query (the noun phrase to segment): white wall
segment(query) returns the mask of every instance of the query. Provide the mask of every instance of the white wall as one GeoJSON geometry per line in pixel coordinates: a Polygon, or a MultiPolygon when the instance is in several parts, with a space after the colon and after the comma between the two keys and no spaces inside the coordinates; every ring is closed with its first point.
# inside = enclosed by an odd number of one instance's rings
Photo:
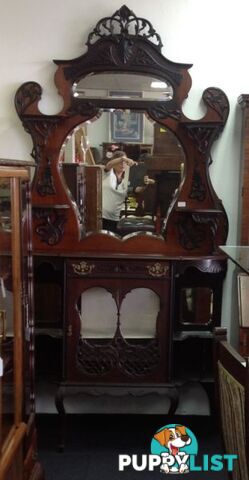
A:
{"type": "MultiPolygon", "coordinates": [[[[222,88],[229,98],[231,109],[229,118],[223,134],[213,149],[213,163],[211,170],[213,184],[218,194],[223,200],[229,219],[230,225],[228,244],[235,244],[237,240],[240,154],[241,113],[236,101],[239,95],[249,91],[249,62],[247,58],[248,23],[249,5],[248,0],[237,0],[236,3],[225,0],[210,0],[206,2],[199,0],[127,0],[127,5],[136,15],[149,19],[161,37],[164,45],[162,53],[172,61],[195,64],[190,71],[193,80],[192,89],[184,107],[185,113],[192,118],[199,118],[203,111],[200,102],[201,94],[205,88],[212,86],[222,88]]],[[[18,86],[27,81],[36,81],[41,84],[44,92],[40,107],[43,112],[48,114],[57,113],[61,107],[61,100],[56,91],[53,81],[55,69],[51,59],[70,59],[78,56],[84,52],[87,37],[99,19],[110,15],[123,4],[118,0],[110,0],[106,2],[95,0],[88,2],[81,0],[69,0],[62,3],[60,0],[24,0],[8,0],[1,12],[0,21],[1,38],[0,113],[0,158],[28,159],[32,148],[31,138],[24,131],[15,111],[14,104],[14,96],[18,86]]],[[[224,298],[223,323],[229,323],[231,305],[232,275],[228,274],[227,278],[224,298]]]]}

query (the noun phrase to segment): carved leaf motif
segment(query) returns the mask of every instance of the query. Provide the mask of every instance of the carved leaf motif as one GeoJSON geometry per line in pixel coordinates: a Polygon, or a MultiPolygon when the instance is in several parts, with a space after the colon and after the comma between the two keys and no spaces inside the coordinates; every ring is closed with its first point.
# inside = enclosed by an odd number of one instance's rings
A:
{"type": "Polygon", "coordinates": [[[200,247],[202,243],[205,239],[206,233],[205,228],[196,224],[193,220],[190,215],[182,215],[179,220],[177,224],[178,231],[179,237],[179,242],[184,249],[189,250],[193,250],[200,247]]]}
{"type": "Polygon", "coordinates": [[[209,88],[204,91],[203,96],[203,101],[209,106],[217,112],[224,122],[226,121],[229,113],[229,103],[227,97],[224,92],[220,89],[216,88],[209,88]]]}
{"type": "Polygon", "coordinates": [[[221,129],[220,125],[210,125],[202,124],[204,125],[196,124],[186,124],[185,126],[188,132],[188,135],[197,143],[199,152],[202,153],[207,154],[209,151],[214,141],[218,136],[221,130],[221,129]]]}
{"type": "Polygon", "coordinates": [[[92,102],[88,101],[79,101],[76,99],[74,99],[70,107],[67,111],[67,113],[72,114],[79,114],[83,116],[93,116],[94,114],[96,117],[99,111],[99,108],[95,106],[92,102]]]}
{"type": "Polygon", "coordinates": [[[63,227],[66,221],[66,216],[64,212],[59,212],[52,208],[40,208],[38,209],[34,209],[34,215],[36,219],[41,220],[40,224],[36,226],[35,230],[42,242],[44,242],[51,246],[53,246],[59,243],[63,237],[64,229],[63,227]]]}
{"type": "Polygon", "coordinates": [[[135,54],[134,43],[130,40],[128,40],[124,39],[124,41],[120,42],[117,48],[117,52],[119,57],[119,61],[121,61],[121,64],[127,64],[132,63],[132,59],[134,58],[135,54]]]}
{"type": "Polygon", "coordinates": [[[160,120],[169,117],[178,120],[181,118],[181,111],[178,109],[164,103],[165,104],[158,105],[150,109],[149,108],[149,112],[153,118],[160,120]]]}
{"type": "Polygon", "coordinates": [[[26,82],[19,88],[16,94],[15,99],[15,105],[17,112],[19,116],[23,114],[25,111],[32,103],[37,102],[40,100],[42,92],[42,88],[41,87],[38,83],[34,82],[26,82]]]}

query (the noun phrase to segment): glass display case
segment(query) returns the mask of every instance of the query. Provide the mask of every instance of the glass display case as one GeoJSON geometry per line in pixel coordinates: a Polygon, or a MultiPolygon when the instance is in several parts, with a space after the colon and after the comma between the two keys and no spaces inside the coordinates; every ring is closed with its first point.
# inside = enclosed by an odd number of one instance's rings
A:
{"type": "Polygon", "coordinates": [[[34,466],[38,473],[39,468],[35,467],[34,453],[36,449],[34,415],[33,362],[32,358],[33,346],[33,335],[32,278],[32,258],[30,222],[31,218],[29,196],[30,163],[25,162],[0,160],[0,479],[17,480],[30,477],[34,466]],[[25,460],[31,456],[33,460],[29,462],[25,460]]]}
{"type": "Polygon", "coordinates": [[[240,245],[234,246],[226,245],[228,246],[220,246],[221,251],[225,253],[230,260],[237,266],[236,275],[237,279],[238,295],[238,309],[239,331],[239,342],[238,349],[240,354],[245,357],[248,357],[249,353],[249,319],[248,312],[249,304],[248,300],[249,284],[249,246],[244,246],[240,245]]]}

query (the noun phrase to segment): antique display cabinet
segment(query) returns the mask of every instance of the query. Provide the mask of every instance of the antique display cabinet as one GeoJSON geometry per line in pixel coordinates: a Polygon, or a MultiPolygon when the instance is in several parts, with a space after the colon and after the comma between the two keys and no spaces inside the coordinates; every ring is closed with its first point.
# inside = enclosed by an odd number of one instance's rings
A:
{"type": "MultiPolygon", "coordinates": [[[[19,87],[15,99],[16,109],[26,131],[30,133],[34,146],[32,155],[36,163],[36,171],[32,186],[32,214],[35,263],[35,293],[36,325],[47,339],[56,339],[50,351],[55,365],[55,351],[58,355],[56,378],[59,382],[57,408],[64,415],[63,398],[69,391],[97,387],[104,390],[115,387],[154,389],[166,388],[172,394],[178,378],[193,374],[201,381],[208,374],[213,328],[219,325],[223,278],[226,271],[226,260],[217,247],[226,242],[228,227],[226,212],[211,183],[209,172],[212,145],[224,128],[229,112],[229,102],[224,92],[217,88],[207,88],[201,97],[206,109],[202,119],[191,120],[183,113],[182,105],[191,87],[190,64],[176,63],[163,56],[161,39],[148,20],[138,17],[124,5],[110,17],[102,18],[88,36],[86,53],[71,60],[56,60],[55,84],[64,102],[62,110],[57,115],[46,115],[38,110],[43,88],[30,80],[19,87]],[[117,143],[122,147],[139,144],[137,151],[147,156],[137,159],[139,167],[154,179],[149,208],[137,214],[133,202],[125,217],[120,219],[119,234],[101,230],[101,181],[95,179],[91,189],[81,164],[77,165],[72,153],[73,167],[62,168],[76,130],[81,124],[87,128],[88,146],[99,149],[99,157],[105,158],[107,149],[117,143]],[[86,202],[98,206],[95,210],[97,221],[91,223],[87,217],[89,210],[86,202]],[[195,366],[195,372],[187,372],[186,364],[195,366]],[[74,178],[69,180],[69,170],[75,171],[74,178]],[[79,196],[78,180],[83,194],[79,196]]],[[[176,407],[177,397],[172,395],[172,411],[176,407]]],[[[85,164],[85,169],[95,168],[99,176],[99,168],[85,164]]]]}
{"type": "Polygon", "coordinates": [[[42,479],[42,470],[36,459],[36,441],[34,397],[34,373],[33,356],[34,352],[33,337],[33,294],[31,224],[31,213],[29,184],[31,163],[15,161],[0,160],[0,280],[1,284],[0,301],[0,357],[1,371],[0,386],[0,478],[4,480],[17,480],[33,478],[42,479]]]}

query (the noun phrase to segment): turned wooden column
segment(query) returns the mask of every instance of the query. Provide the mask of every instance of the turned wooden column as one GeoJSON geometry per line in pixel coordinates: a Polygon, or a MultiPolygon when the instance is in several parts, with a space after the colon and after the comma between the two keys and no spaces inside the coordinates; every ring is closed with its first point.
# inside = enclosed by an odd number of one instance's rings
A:
{"type": "Polygon", "coordinates": [[[242,169],[241,173],[242,177],[242,192],[241,215],[241,236],[240,245],[249,245],[249,94],[243,94],[238,98],[238,102],[242,109],[243,114],[242,125],[242,147],[241,151],[242,159],[242,169]]]}

